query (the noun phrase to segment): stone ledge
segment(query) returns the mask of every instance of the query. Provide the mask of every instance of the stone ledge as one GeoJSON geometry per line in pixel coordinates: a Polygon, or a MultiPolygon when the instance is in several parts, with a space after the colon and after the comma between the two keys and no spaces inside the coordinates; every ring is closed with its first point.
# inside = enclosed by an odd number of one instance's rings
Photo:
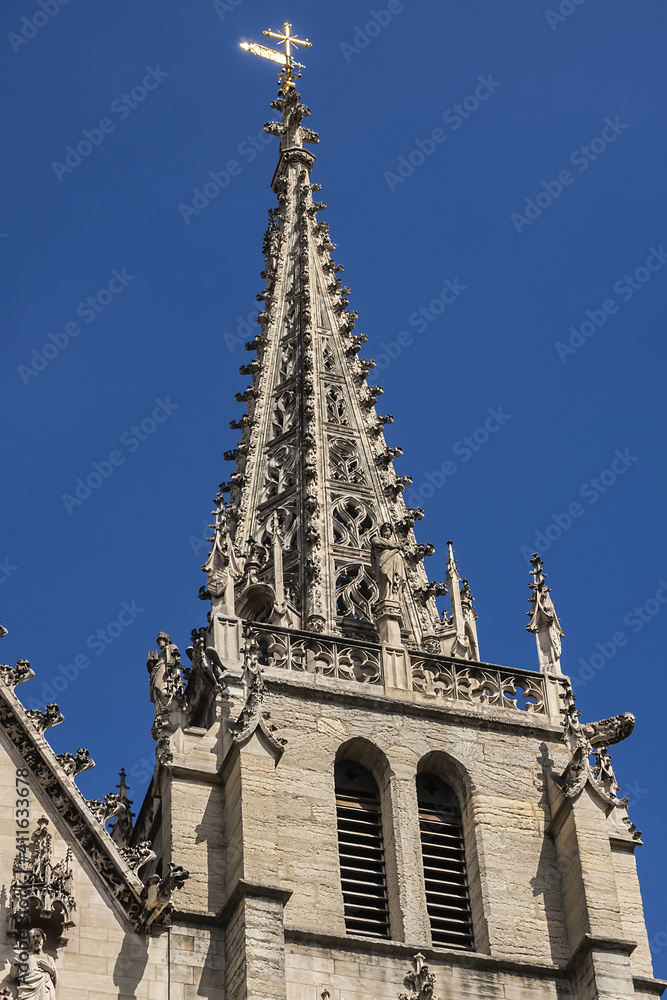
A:
{"type": "Polygon", "coordinates": [[[567,964],[568,973],[573,971],[581,962],[585,956],[592,951],[601,951],[620,954],[629,957],[637,947],[637,942],[629,939],[611,938],[596,936],[585,932],[567,964]]]}
{"type": "Polygon", "coordinates": [[[659,980],[654,978],[642,977],[633,977],[633,984],[635,991],[652,996],[661,997],[667,986],[667,981],[659,980]]]}
{"type": "Polygon", "coordinates": [[[220,910],[219,919],[221,923],[226,924],[235,908],[241,900],[247,896],[258,898],[278,899],[285,905],[292,895],[293,890],[274,885],[266,885],[250,882],[240,878],[220,910]]]}
{"type": "Polygon", "coordinates": [[[375,938],[351,937],[326,934],[285,927],[285,942],[343,951],[372,952],[404,957],[410,961],[417,952],[422,953],[429,963],[438,962],[445,962],[473,969],[507,972],[518,975],[550,979],[568,979],[568,973],[566,968],[554,965],[494,957],[482,953],[432,948],[423,944],[411,944],[375,938]]]}
{"type": "MultiPolygon", "coordinates": [[[[284,671],[280,674],[270,672],[271,668],[264,668],[264,680],[267,689],[290,692],[297,691],[300,697],[332,702],[349,702],[386,713],[389,708],[400,714],[407,714],[434,719],[446,718],[460,720],[462,724],[476,724],[482,727],[508,731],[520,730],[561,743],[562,739],[562,720],[555,721],[549,716],[506,709],[481,704],[477,710],[464,708],[455,703],[446,705],[389,696],[380,688],[371,692],[368,685],[359,684],[357,688],[351,688],[351,682],[345,682],[345,687],[339,686],[337,681],[326,678],[321,679],[331,683],[313,682],[310,677],[294,676],[292,672],[284,671]]],[[[405,692],[405,695],[412,696],[413,692],[405,692]]]]}

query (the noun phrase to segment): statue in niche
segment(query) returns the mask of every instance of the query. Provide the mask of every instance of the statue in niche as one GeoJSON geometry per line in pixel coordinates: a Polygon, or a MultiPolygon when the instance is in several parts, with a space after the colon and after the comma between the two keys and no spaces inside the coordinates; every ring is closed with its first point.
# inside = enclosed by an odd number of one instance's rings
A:
{"type": "Polygon", "coordinates": [[[171,636],[164,632],[160,632],[156,641],[159,649],[148,653],[147,666],[150,676],[150,698],[155,708],[156,716],[160,715],[169,709],[180,684],[180,673],[181,669],[180,654],[177,646],[171,642],[171,636]]]}
{"type": "Polygon", "coordinates": [[[371,552],[373,575],[378,585],[380,603],[388,601],[397,604],[406,585],[406,574],[403,547],[392,539],[392,528],[390,523],[386,522],[380,526],[380,534],[371,539],[371,552]]]}
{"type": "Polygon", "coordinates": [[[17,1000],[56,1000],[56,988],[58,984],[58,978],[54,960],[44,950],[45,936],[43,931],[38,928],[32,928],[28,934],[28,956],[27,961],[21,961],[17,953],[13,959],[10,973],[13,979],[19,982],[17,1000]]]}

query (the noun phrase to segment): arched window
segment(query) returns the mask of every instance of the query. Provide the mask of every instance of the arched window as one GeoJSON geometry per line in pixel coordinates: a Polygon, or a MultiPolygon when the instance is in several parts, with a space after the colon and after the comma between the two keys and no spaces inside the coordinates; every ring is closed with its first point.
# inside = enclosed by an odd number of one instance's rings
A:
{"type": "Polygon", "coordinates": [[[421,772],[417,778],[420,831],[428,912],[434,945],[465,950],[474,950],[474,944],[461,812],[458,800],[452,789],[436,775],[421,772]]]}
{"type": "Polygon", "coordinates": [[[389,937],[389,920],[386,875],[379,792],[374,778],[364,767],[352,761],[344,760],[335,765],[335,781],[339,853],[346,929],[348,933],[378,937],[389,937]]]}

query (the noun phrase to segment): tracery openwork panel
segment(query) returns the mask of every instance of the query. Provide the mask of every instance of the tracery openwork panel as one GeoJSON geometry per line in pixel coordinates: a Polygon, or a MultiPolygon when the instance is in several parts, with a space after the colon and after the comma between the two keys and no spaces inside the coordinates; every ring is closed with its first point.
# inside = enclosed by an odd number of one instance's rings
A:
{"type": "Polygon", "coordinates": [[[327,421],[331,423],[346,426],[348,423],[347,411],[343,389],[339,385],[331,384],[326,387],[326,399],[327,421]]]}
{"type": "Polygon", "coordinates": [[[356,439],[339,437],[330,440],[329,447],[330,477],[334,479],[353,484],[365,484],[367,480],[358,451],[356,439]]]}
{"type": "Polygon", "coordinates": [[[294,424],[297,415],[296,402],[296,396],[294,392],[290,390],[285,390],[277,395],[274,402],[272,417],[272,437],[277,437],[285,433],[291,429],[294,424]]]}
{"type": "Polygon", "coordinates": [[[371,537],[377,533],[376,519],[368,506],[362,501],[356,498],[345,496],[335,501],[332,508],[334,540],[335,544],[348,547],[362,548],[369,546],[371,537]]]}
{"type": "Polygon", "coordinates": [[[291,552],[297,548],[298,536],[298,522],[296,505],[293,499],[288,502],[284,502],[280,505],[264,511],[259,515],[261,527],[259,535],[259,543],[270,551],[274,535],[274,512],[277,518],[278,527],[282,536],[282,547],[284,552],[291,552]]]}
{"type": "Polygon", "coordinates": [[[324,342],[322,354],[323,366],[324,371],[328,374],[336,374],[337,367],[334,353],[327,339],[324,342]]]}
{"type": "Polygon", "coordinates": [[[545,679],[539,675],[531,676],[526,674],[483,667],[463,667],[443,659],[412,656],[412,676],[414,689],[430,697],[448,699],[477,704],[498,706],[504,708],[542,714],[547,714],[545,679]],[[523,696],[523,705],[517,695],[519,690],[523,696]]]}
{"type": "Polygon", "coordinates": [[[293,445],[282,445],[269,453],[267,463],[264,485],[264,492],[263,501],[274,498],[294,486],[297,480],[297,451],[293,445]]]}
{"type": "Polygon", "coordinates": [[[343,680],[374,684],[382,683],[382,672],[379,648],[368,645],[303,636],[289,633],[253,628],[251,635],[258,642],[260,649],[260,661],[264,666],[337,678],[343,680]]]}
{"type": "Polygon", "coordinates": [[[347,566],[339,570],[336,581],[336,602],[337,614],[359,620],[373,621],[373,607],[379,599],[379,589],[366,566],[359,564],[347,566]]]}
{"type": "Polygon", "coordinates": [[[279,383],[283,383],[292,378],[296,371],[297,354],[296,353],[296,345],[294,341],[290,341],[282,346],[281,350],[278,374],[279,383]]]}

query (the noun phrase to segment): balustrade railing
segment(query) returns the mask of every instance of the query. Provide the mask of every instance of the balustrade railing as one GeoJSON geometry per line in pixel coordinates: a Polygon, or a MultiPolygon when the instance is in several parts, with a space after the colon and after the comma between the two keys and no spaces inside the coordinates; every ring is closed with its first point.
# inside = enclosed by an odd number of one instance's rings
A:
{"type": "Polygon", "coordinates": [[[548,714],[546,682],[544,675],[485,666],[467,665],[444,658],[414,654],[411,657],[413,688],[426,696],[435,699],[448,699],[475,704],[493,705],[508,709],[544,714],[548,714]]]}
{"type": "MultiPolygon", "coordinates": [[[[535,672],[470,663],[435,654],[426,654],[410,651],[412,690],[435,702],[455,701],[472,705],[487,705],[509,710],[546,715],[550,714],[548,684],[558,684],[558,680],[535,672]]],[[[384,679],[381,645],[346,638],[323,636],[256,623],[248,623],[245,634],[258,642],[260,651],[259,660],[265,667],[310,674],[380,686],[384,679]]],[[[557,703],[562,695],[560,690],[552,695],[557,703]]]]}

